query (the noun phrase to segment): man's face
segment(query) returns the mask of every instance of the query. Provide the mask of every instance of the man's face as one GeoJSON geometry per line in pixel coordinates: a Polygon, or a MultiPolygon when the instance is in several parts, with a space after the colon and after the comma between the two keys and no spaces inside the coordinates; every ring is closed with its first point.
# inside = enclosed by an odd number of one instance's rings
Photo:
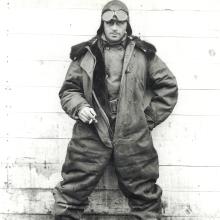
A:
{"type": "Polygon", "coordinates": [[[104,21],[104,32],[106,37],[108,41],[113,42],[119,42],[124,36],[126,32],[127,26],[127,21],[123,21],[113,20],[113,19],[109,21],[104,21]]]}

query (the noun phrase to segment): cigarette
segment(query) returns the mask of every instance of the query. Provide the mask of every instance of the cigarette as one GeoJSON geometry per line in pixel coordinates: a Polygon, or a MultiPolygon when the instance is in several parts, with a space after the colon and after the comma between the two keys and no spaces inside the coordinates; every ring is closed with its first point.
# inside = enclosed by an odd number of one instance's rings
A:
{"type": "Polygon", "coordinates": [[[93,121],[93,119],[90,119],[89,122],[90,125],[93,121]]]}

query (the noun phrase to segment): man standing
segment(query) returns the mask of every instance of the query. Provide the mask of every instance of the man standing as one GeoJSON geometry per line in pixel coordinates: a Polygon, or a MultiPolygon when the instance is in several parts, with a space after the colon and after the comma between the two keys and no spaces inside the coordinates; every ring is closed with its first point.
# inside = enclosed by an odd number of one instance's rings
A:
{"type": "Polygon", "coordinates": [[[177,101],[177,86],[175,78],[166,65],[156,54],[156,50],[154,46],[132,35],[132,31],[129,21],[129,12],[127,6],[120,1],[114,0],[107,3],[102,10],[101,24],[96,36],[88,41],[72,47],[70,56],[72,60],[62,87],[59,94],[64,111],[72,118],[76,120],[73,130],[73,134],[68,146],[65,161],[62,168],[62,174],[63,180],[54,188],[55,208],[55,220],[79,220],[84,210],[88,205],[88,197],[96,187],[108,163],[112,159],[116,172],[120,189],[127,198],[131,210],[131,214],[136,219],[160,219],[161,213],[161,201],[162,189],[155,183],[159,175],[158,155],[152,143],[151,130],[167,118],[171,113],[177,101]],[[153,95],[149,97],[149,89],[153,95]]]}

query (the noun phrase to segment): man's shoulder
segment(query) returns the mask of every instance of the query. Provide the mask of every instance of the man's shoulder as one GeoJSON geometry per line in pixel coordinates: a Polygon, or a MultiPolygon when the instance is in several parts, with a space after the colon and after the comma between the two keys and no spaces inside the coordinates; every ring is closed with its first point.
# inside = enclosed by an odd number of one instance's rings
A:
{"type": "Polygon", "coordinates": [[[97,41],[97,37],[93,37],[93,38],[87,41],[83,42],[80,43],[72,46],[71,49],[70,55],[70,59],[74,61],[80,58],[87,52],[87,48],[85,47],[90,47],[96,43],[97,41]]]}
{"type": "Polygon", "coordinates": [[[156,51],[156,47],[152,44],[146,41],[140,39],[139,37],[135,36],[129,36],[130,40],[134,41],[135,43],[135,47],[142,51],[146,56],[147,58],[151,60],[155,55],[157,50],[156,51]]]}

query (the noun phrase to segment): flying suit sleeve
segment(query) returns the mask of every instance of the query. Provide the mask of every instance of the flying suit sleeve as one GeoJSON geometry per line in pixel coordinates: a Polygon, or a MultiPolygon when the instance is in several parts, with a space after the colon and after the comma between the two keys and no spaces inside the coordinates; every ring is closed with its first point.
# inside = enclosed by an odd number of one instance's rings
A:
{"type": "Polygon", "coordinates": [[[145,112],[149,126],[151,130],[166,119],[171,113],[173,110],[176,104],[178,95],[178,89],[176,79],[175,77],[163,61],[156,55],[155,55],[153,59],[150,61],[149,66],[149,84],[151,89],[153,93],[153,96],[149,105],[145,110],[145,112]]]}
{"type": "Polygon", "coordinates": [[[82,75],[82,71],[80,66],[78,60],[71,62],[68,70],[63,84],[59,92],[59,96],[61,101],[61,105],[63,109],[70,117],[74,119],[78,119],[78,118],[77,114],[80,109],[85,106],[90,106],[86,100],[84,96],[83,90],[82,75]]]}

